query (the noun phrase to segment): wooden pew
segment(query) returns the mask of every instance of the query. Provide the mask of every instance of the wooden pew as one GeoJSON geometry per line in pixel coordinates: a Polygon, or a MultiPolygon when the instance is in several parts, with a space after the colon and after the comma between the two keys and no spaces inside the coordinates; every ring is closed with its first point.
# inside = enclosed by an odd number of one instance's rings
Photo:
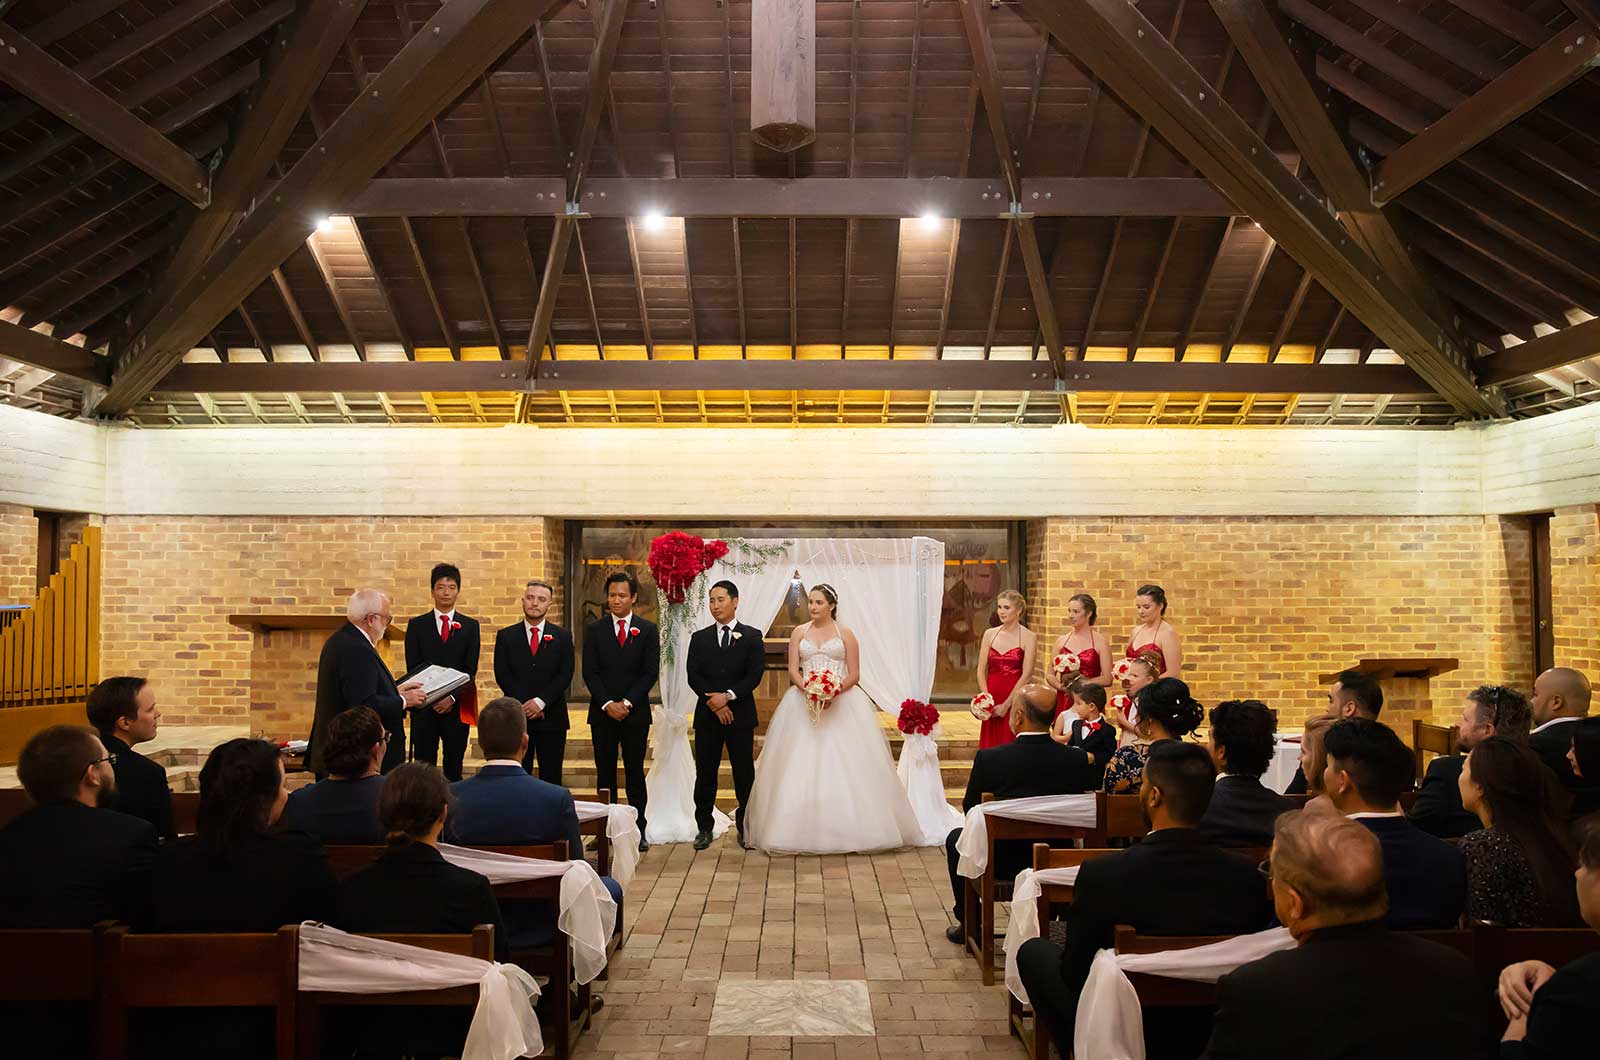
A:
{"type": "Polygon", "coordinates": [[[171,793],[172,824],[175,834],[179,836],[192,835],[196,833],[200,799],[198,791],[184,791],[171,793]]]}
{"type": "Polygon", "coordinates": [[[296,1019],[298,980],[298,927],[290,926],[264,934],[130,934],[125,926],[114,926],[101,935],[103,984],[99,1009],[99,1055],[102,1060],[120,1060],[127,1055],[129,1012],[138,1009],[184,1007],[262,1007],[275,1009],[275,1049],[278,1060],[293,1060],[297,1043],[296,1019]]]}
{"type": "Polygon", "coordinates": [[[1458,731],[1455,726],[1443,726],[1431,724],[1417,718],[1413,720],[1413,739],[1412,744],[1416,782],[1420,783],[1425,774],[1425,754],[1440,755],[1455,755],[1458,750],[1458,731]]]}
{"type": "MultiPolygon", "coordinates": [[[[101,947],[96,935],[110,925],[94,930],[0,930],[0,999],[9,1004],[36,1006],[55,1005],[63,1009],[60,1019],[88,1032],[82,1042],[94,1050],[95,1009],[93,1003],[101,992],[102,976],[100,965],[101,947]]],[[[20,1056],[30,1055],[35,1048],[62,1048],[63,1042],[53,1037],[61,1028],[54,1022],[33,1027],[26,1023],[7,1028],[8,1045],[20,1056]],[[52,1035],[50,1042],[32,1040],[35,1032],[52,1035]]]]}
{"type": "Polygon", "coordinates": [[[0,789],[0,827],[3,827],[33,807],[33,801],[21,787],[0,789]]]}
{"type": "MultiPolygon", "coordinates": [[[[996,850],[1000,843],[1019,840],[1078,840],[1095,847],[1105,847],[1104,816],[1097,817],[1096,826],[1086,828],[1018,820],[991,814],[985,816],[987,851],[987,861],[982,877],[965,879],[963,894],[963,922],[965,926],[965,950],[979,961],[984,986],[994,984],[996,902],[1009,900],[1013,881],[996,879],[996,850]]],[[[981,800],[985,803],[996,801],[993,793],[983,793],[981,800]]],[[[1103,805],[1097,802],[1097,810],[1103,810],[1103,805]]]]}
{"type": "MultiPolygon", "coordinates": [[[[1149,825],[1144,817],[1137,794],[1111,795],[1101,791],[1096,793],[1097,824],[1103,831],[1103,840],[1118,839],[1135,839],[1143,837],[1149,831],[1149,825]]],[[[1106,842],[1102,841],[1094,845],[1107,846],[1106,842]]]]}
{"type": "MultiPolygon", "coordinates": [[[[299,990],[297,997],[296,1026],[298,1041],[298,1056],[303,1060],[311,1060],[319,1055],[321,1040],[321,1009],[333,1007],[357,1007],[390,1005],[476,1008],[479,992],[476,984],[469,986],[376,994],[355,994],[299,990]]],[[[448,954],[468,956],[487,961],[494,961],[493,925],[477,925],[470,934],[376,934],[363,936],[448,954]]]]}

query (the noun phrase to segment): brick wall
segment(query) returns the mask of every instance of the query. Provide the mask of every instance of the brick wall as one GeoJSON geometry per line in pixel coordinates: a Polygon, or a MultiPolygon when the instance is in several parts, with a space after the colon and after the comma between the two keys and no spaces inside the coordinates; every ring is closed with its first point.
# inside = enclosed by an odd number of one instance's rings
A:
{"type": "MultiPolygon", "coordinates": [[[[1156,519],[1039,519],[1028,523],[1030,624],[1047,642],[1064,631],[1066,598],[1082,588],[1094,595],[1114,654],[1121,656],[1133,625],[1133,592],[1142,581],[1162,584],[1170,602],[1169,618],[1183,637],[1185,680],[1208,707],[1225,698],[1255,696],[1279,710],[1281,724],[1295,727],[1323,707],[1324,690],[1317,678],[1367,657],[1442,656],[1460,658],[1462,668],[1433,681],[1434,718],[1453,716],[1462,693],[1485,680],[1530,686],[1528,530],[1525,520],[1498,517],[1354,518],[1197,517],[1156,519]]],[[[1590,550],[1600,543],[1592,508],[1586,524],[1590,550]]]]}
{"type": "Polygon", "coordinates": [[[1560,666],[1569,666],[1585,671],[1594,679],[1600,679],[1600,646],[1597,642],[1600,628],[1600,506],[1590,504],[1556,509],[1550,521],[1550,540],[1555,663],[1560,666]]]}
{"type": "MultiPolygon", "coordinates": [[[[484,653],[479,671],[481,691],[492,695],[492,641],[494,628],[516,620],[522,585],[530,577],[552,577],[560,566],[550,566],[545,519],[530,517],[425,518],[107,517],[105,525],[103,673],[136,672],[158,684],[164,717],[175,725],[249,720],[254,731],[280,737],[302,736],[309,731],[317,658],[325,633],[283,632],[262,635],[229,624],[230,614],[307,613],[342,615],[349,594],[372,585],[392,593],[397,625],[431,606],[426,577],[432,563],[449,559],[464,570],[460,609],[482,621],[484,653]]],[[[398,638],[382,652],[398,673],[403,665],[403,649],[398,638]]]]}
{"type": "Polygon", "coordinates": [[[0,604],[32,604],[37,594],[38,523],[32,508],[0,503],[0,604]]]}

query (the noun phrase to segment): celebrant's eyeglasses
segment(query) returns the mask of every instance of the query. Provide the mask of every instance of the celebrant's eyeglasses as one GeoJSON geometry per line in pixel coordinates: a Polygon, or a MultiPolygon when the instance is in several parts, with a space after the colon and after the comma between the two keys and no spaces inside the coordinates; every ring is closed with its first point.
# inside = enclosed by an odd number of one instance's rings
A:
{"type": "Polygon", "coordinates": [[[1273,879],[1273,875],[1270,860],[1270,858],[1262,860],[1258,865],[1257,870],[1259,874],[1269,881],[1273,879]]]}

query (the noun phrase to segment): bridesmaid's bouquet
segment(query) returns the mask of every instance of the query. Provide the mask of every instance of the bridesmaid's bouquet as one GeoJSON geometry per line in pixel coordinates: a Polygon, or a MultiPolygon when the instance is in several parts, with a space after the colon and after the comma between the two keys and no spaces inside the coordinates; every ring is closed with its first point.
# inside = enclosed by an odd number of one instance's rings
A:
{"type": "Polygon", "coordinates": [[[1111,675],[1113,679],[1120,682],[1129,678],[1131,674],[1131,669],[1132,661],[1127,659],[1116,660],[1111,669],[1111,675]]]}
{"type": "Polygon", "coordinates": [[[808,710],[813,725],[842,689],[838,677],[826,670],[816,670],[806,677],[801,687],[807,699],[808,710]]]}
{"type": "Polygon", "coordinates": [[[1125,694],[1119,694],[1112,697],[1108,704],[1108,714],[1114,722],[1117,715],[1125,716],[1131,706],[1131,698],[1125,694]]]}
{"type": "Polygon", "coordinates": [[[996,704],[992,695],[986,691],[980,693],[973,697],[970,708],[974,716],[985,721],[995,716],[996,704]]]}
{"type": "Polygon", "coordinates": [[[901,704],[897,722],[899,730],[909,735],[929,735],[940,722],[939,710],[931,705],[915,699],[907,699],[901,704]]]}
{"type": "Polygon", "coordinates": [[[1060,678],[1075,676],[1081,671],[1081,663],[1077,653],[1064,649],[1054,656],[1051,664],[1053,672],[1060,678]]]}

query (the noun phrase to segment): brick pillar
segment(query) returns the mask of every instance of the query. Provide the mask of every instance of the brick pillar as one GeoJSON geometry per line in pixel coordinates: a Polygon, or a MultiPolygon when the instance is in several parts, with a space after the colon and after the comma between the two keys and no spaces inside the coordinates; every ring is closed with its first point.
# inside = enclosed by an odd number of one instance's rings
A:
{"type": "Polygon", "coordinates": [[[0,506],[0,604],[32,604],[37,594],[37,567],[38,525],[33,509],[29,507],[5,504],[0,506]]]}
{"type": "Polygon", "coordinates": [[[1550,526],[1551,569],[1555,664],[1582,670],[1593,677],[1600,676],[1600,648],[1596,632],[1600,627],[1600,505],[1589,504],[1555,509],[1550,526]]]}

